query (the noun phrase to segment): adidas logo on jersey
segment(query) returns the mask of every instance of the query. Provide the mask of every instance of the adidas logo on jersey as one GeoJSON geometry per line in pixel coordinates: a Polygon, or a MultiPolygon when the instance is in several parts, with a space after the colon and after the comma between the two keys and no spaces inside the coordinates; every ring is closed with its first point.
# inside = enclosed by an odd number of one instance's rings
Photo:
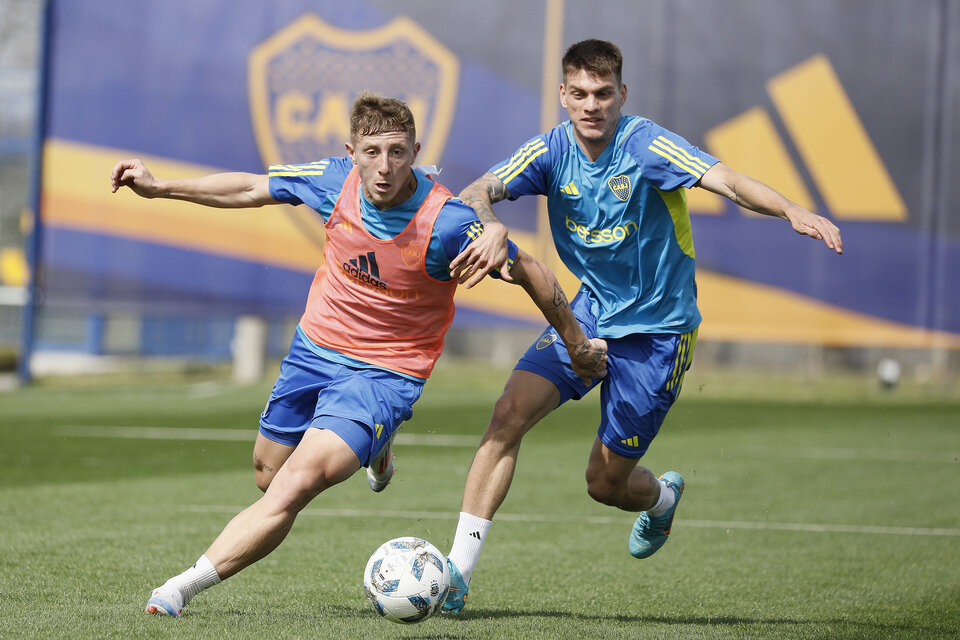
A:
{"type": "Polygon", "coordinates": [[[562,193],[569,195],[575,196],[579,196],[580,193],[575,184],[576,183],[572,181],[560,189],[562,193]]]}
{"type": "Polygon", "coordinates": [[[623,444],[629,447],[639,447],[639,440],[638,436],[633,436],[631,438],[619,441],[623,444]]]}
{"type": "Polygon", "coordinates": [[[343,272],[351,278],[358,281],[362,286],[378,289],[387,290],[387,284],[379,279],[379,269],[376,259],[375,252],[368,252],[367,254],[358,256],[357,258],[342,263],[341,268],[343,272]]]}

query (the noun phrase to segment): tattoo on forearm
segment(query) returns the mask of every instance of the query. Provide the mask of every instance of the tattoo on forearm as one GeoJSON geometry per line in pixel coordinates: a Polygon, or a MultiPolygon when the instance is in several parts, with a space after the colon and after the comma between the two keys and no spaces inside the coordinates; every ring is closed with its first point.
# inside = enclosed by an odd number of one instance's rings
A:
{"type": "Polygon", "coordinates": [[[482,224],[495,223],[499,221],[492,209],[491,205],[506,199],[509,195],[507,189],[497,177],[491,174],[486,174],[461,192],[460,197],[463,202],[473,208],[482,224]]]}
{"type": "Polygon", "coordinates": [[[569,305],[568,301],[562,289],[558,283],[554,281],[554,290],[553,303],[556,308],[561,308],[568,307],[569,305]]]}

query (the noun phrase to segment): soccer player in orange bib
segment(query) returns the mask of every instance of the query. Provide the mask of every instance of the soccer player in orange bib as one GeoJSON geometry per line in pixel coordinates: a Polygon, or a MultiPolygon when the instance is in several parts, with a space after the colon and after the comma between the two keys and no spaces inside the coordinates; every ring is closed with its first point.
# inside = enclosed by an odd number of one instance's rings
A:
{"type": "MultiPolygon", "coordinates": [[[[324,262],[315,275],[304,312],[261,420],[253,455],[256,480],[265,495],[234,517],[196,563],[152,592],[146,612],[177,617],[193,597],[269,554],[288,534],[298,513],[318,494],[366,467],[371,490],[383,491],[393,474],[392,442],[397,429],[408,418],[443,347],[443,338],[453,318],[456,279],[450,277],[449,262],[483,232],[474,211],[413,165],[419,150],[413,116],[403,101],[363,93],[352,106],[347,158],[329,158],[308,164],[271,166],[267,175],[224,173],[193,179],[166,181],[155,178],[139,160],[120,161],[112,171],[113,192],[125,186],[144,197],[174,198],[214,207],[256,207],[276,203],[307,204],[325,220],[324,262]]],[[[566,345],[575,368],[587,383],[606,374],[605,341],[585,336],[552,272],[511,242],[508,249],[511,278],[527,292],[566,345]]]]}

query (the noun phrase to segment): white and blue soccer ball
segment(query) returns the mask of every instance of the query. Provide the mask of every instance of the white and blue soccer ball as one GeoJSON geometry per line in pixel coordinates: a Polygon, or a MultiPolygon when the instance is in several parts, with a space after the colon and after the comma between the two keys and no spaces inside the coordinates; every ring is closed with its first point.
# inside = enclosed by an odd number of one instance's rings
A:
{"type": "Polygon", "coordinates": [[[450,587],[450,575],[445,556],[432,544],[421,538],[408,536],[393,539],[381,545],[369,559],[364,572],[363,583],[367,597],[377,612],[388,620],[402,624],[422,622],[438,611],[446,598],[450,587]]]}

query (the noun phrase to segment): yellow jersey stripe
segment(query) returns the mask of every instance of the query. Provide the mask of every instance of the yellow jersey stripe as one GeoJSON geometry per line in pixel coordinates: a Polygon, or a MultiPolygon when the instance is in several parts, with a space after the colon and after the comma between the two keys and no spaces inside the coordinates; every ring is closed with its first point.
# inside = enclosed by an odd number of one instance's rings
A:
{"type": "Polygon", "coordinates": [[[675,358],[674,365],[672,369],[671,374],[666,387],[668,391],[673,389],[680,366],[682,348],[684,335],[682,335],[678,344],[677,352],[675,358]]]}
{"type": "Polygon", "coordinates": [[[699,179],[701,178],[704,172],[692,167],[676,156],[671,154],[668,150],[664,150],[658,146],[656,141],[647,148],[651,151],[665,158],[669,161],[679,166],[699,179]]]}
{"type": "Polygon", "coordinates": [[[467,231],[467,235],[474,240],[482,234],[483,230],[482,224],[478,222],[474,222],[467,231]]]}
{"type": "Polygon", "coordinates": [[[674,157],[678,161],[692,168],[696,172],[701,175],[707,170],[700,165],[704,164],[692,158],[671,142],[661,136],[652,143],[659,147],[674,157]]]}
{"type": "Polygon", "coordinates": [[[667,386],[667,390],[673,390],[680,382],[686,369],[686,365],[689,353],[689,347],[692,333],[681,334],[681,336],[678,347],[674,368],[669,382],[667,386]]]}
{"type": "Polygon", "coordinates": [[[524,168],[529,162],[530,154],[535,152],[538,149],[542,149],[541,153],[547,149],[545,143],[542,139],[537,138],[523,147],[515,154],[511,158],[506,165],[505,165],[493,173],[504,182],[504,176],[508,174],[518,165],[523,163],[524,168]]]}
{"type": "Polygon", "coordinates": [[[528,157],[525,162],[509,175],[505,177],[500,178],[505,186],[515,177],[525,169],[534,159],[548,151],[548,148],[545,146],[528,157]]]}
{"type": "Polygon", "coordinates": [[[683,378],[686,370],[688,354],[689,354],[691,333],[683,334],[683,338],[681,342],[681,351],[679,357],[679,368],[674,385],[676,387],[679,385],[683,378]]]}
{"type": "Polygon", "coordinates": [[[324,171],[319,169],[318,171],[299,171],[295,172],[287,171],[273,171],[269,172],[268,177],[280,177],[303,176],[313,176],[311,175],[319,176],[323,175],[324,171]]]}
{"type": "Polygon", "coordinates": [[[521,148],[515,155],[511,157],[507,164],[493,173],[502,181],[504,177],[512,171],[515,167],[524,162],[526,158],[537,149],[545,145],[538,139],[521,148]]]}
{"type": "Polygon", "coordinates": [[[271,172],[283,171],[294,172],[301,172],[327,168],[329,161],[318,161],[316,162],[309,163],[302,165],[288,165],[280,164],[270,165],[269,170],[271,172]]]}
{"type": "Polygon", "coordinates": [[[668,146],[681,154],[696,166],[702,167],[704,171],[710,168],[710,165],[698,158],[690,154],[684,149],[680,147],[664,136],[659,136],[656,140],[663,142],[668,146]]]}

